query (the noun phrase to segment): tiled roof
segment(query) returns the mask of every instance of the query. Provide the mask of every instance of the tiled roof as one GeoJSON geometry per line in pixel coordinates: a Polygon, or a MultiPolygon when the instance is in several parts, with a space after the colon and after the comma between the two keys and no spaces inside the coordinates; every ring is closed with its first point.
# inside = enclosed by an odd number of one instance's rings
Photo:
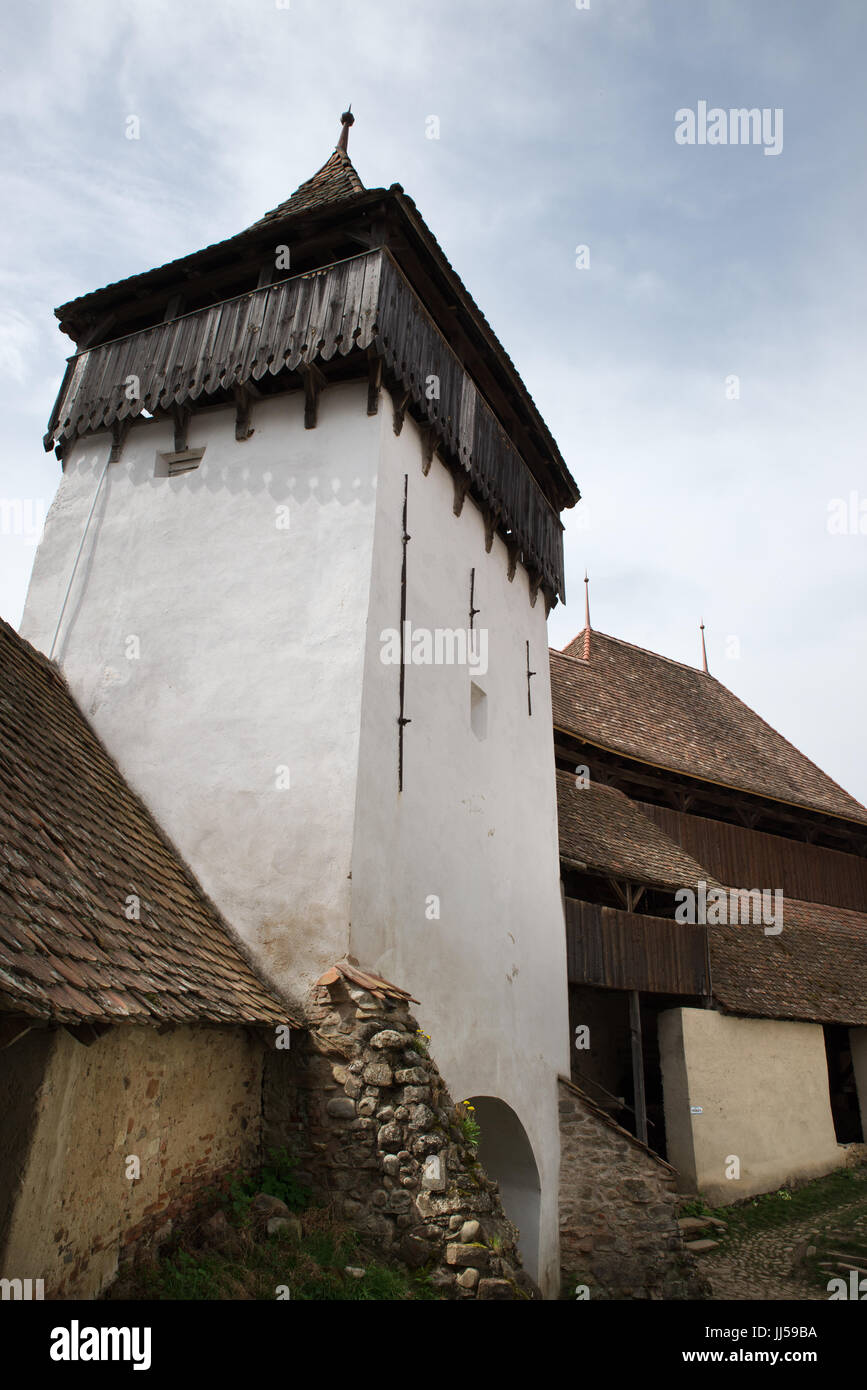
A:
{"type": "Polygon", "coordinates": [[[777,935],[765,935],[762,925],[709,926],[713,996],[732,1012],[762,1017],[817,1021],[855,1026],[867,1026],[867,915],[846,909],[786,899],[783,905],[783,930],[777,935]]]}
{"type": "Polygon", "coordinates": [[[66,1023],[119,1021],[242,1024],[299,1023],[276,994],[262,982],[216,910],[126,782],[78,708],[57,668],[0,620],[0,756],[4,772],[0,788],[0,1010],[66,1023]],[[134,894],[140,901],[140,920],[127,920],[128,901],[134,894]]]}
{"type": "Polygon", "coordinates": [[[584,648],[583,632],[561,652],[550,652],[554,725],[576,737],[667,770],[866,824],[867,810],[715,679],[707,674],[593,630],[589,662],[579,658],[584,648]]]}
{"type": "Polygon", "coordinates": [[[516,367],[419,212],[413,199],[396,182],[389,187],[365,189],[346,152],[336,149],[319,171],[298,187],[291,197],[236,235],[142,273],[125,278],[71,300],[54,309],[62,327],[78,340],[71,326],[80,313],[104,313],[120,301],[134,299],[157,284],[173,285],[195,269],[200,271],[204,263],[230,254],[239,255],[251,245],[259,245],[263,232],[287,219],[286,237],[293,231],[292,219],[299,218],[302,224],[309,213],[315,219],[333,205],[341,214],[353,199],[358,200],[360,210],[386,200],[396,205],[405,221],[415,226],[424,244],[451,282],[451,292],[462,302],[486,339],[485,352],[498,363],[522,401],[558,479],[560,507],[572,507],[581,495],[551,434],[516,367]]]}
{"type": "Polygon", "coordinates": [[[586,865],[589,872],[599,872],[648,885],[674,889],[704,880],[713,883],[706,871],[647,817],[622,792],[591,781],[587,787],[577,787],[573,774],[560,771],[557,776],[559,841],[561,857],[586,865]]]}
{"type": "Polygon", "coordinates": [[[366,191],[346,152],[337,148],[323,166],[309,179],[300,185],[290,197],[253,224],[252,228],[260,228],[275,220],[301,212],[339,202],[366,191]]]}

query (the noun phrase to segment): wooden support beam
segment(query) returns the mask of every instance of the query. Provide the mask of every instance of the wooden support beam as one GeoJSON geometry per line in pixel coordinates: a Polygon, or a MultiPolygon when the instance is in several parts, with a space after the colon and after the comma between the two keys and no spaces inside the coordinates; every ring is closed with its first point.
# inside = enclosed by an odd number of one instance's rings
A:
{"type": "Polygon", "coordinates": [[[163,322],[168,322],[180,316],[183,312],[184,300],[182,294],[175,294],[168,299],[163,317],[163,322]]]}
{"type": "Polygon", "coordinates": [[[422,471],[424,476],[428,476],[434,455],[438,446],[439,436],[433,426],[427,425],[422,428],[422,471]]]}
{"type": "Polygon", "coordinates": [[[250,418],[252,402],[252,395],[246,386],[235,385],[234,396],[236,404],[235,429],[235,437],[237,442],[244,442],[255,432],[250,422],[250,418]]]}
{"type": "Polygon", "coordinates": [[[116,421],[112,426],[112,442],[109,459],[110,464],[120,461],[125,441],[133,422],[133,416],[128,416],[124,420],[116,421]]]}
{"type": "Polygon", "coordinates": [[[459,471],[455,470],[453,474],[454,495],[453,506],[454,515],[460,517],[466,496],[469,489],[469,477],[463,470],[459,471]]]}
{"type": "Polygon", "coordinates": [[[305,412],[304,421],[306,430],[316,428],[318,413],[318,403],[321,392],[325,385],[325,378],[317,366],[311,363],[300,363],[298,369],[304,382],[305,396],[305,412]]]}
{"type": "Polygon", "coordinates": [[[189,407],[178,405],[172,405],[171,412],[174,423],[174,453],[184,453],[188,447],[187,438],[189,421],[192,413],[189,407]]]}
{"type": "Polygon", "coordinates": [[[642,1035],[640,1009],[640,999],[638,991],[632,990],[630,994],[630,1028],[637,1137],[642,1143],[647,1144],[648,1137],[644,1077],[642,1035]]]}
{"type": "Polygon", "coordinates": [[[17,1041],[31,1031],[32,1022],[20,1016],[11,1016],[0,1018],[0,1050],[13,1045],[17,1041]]]}
{"type": "Polygon", "coordinates": [[[367,412],[368,416],[374,416],[378,413],[378,409],[382,380],[382,358],[376,354],[372,346],[368,351],[368,389],[367,412]]]}
{"type": "Polygon", "coordinates": [[[517,564],[520,553],[520,543],[516,540],[511,538],[506,541],[507,547],[508,557],[507,578],[509,582],[513,582],[516,571],[517,564]]]}
{"type": "Polygon", "coordinates": [[[497,508],[486,508],[484,519],[485,529],[485,547],[487,554],[491,551],[496,530],[499,523],[501,514],[497,508]]]}
{"type": "Polygon", "coordinates": [[[617,880],[608,876],[607,881],[623,904],[624,908],[629,909],[629,889],[628,885],[624,886],[617,880]]]}
{"type": "Polygon", "coordinates": [[[410,398],[410,392],[406,390],[394,407],[393,424],[394,435],[399,436],[402,430],[404,422],[406,409],[410,398]]]}

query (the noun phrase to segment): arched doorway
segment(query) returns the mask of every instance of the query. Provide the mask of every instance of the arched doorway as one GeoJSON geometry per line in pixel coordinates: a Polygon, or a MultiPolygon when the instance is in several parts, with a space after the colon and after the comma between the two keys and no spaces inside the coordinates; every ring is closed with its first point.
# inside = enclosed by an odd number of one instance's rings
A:
{"type": "Polygon", "coordinates": [[[505,1213],[520,1231],[519,1246],[524,1266],[533,1279],[538,1279],[541,1189],[538,1170],[528,1136],[516,1113],[504,1102],[492,1096],[473,1096],[468,1099],[475,1108],[475,1119],[480,1127],[481,1135],[478,1151],[479,1160],[490,1178],[497,1180],[505,1213]]]}

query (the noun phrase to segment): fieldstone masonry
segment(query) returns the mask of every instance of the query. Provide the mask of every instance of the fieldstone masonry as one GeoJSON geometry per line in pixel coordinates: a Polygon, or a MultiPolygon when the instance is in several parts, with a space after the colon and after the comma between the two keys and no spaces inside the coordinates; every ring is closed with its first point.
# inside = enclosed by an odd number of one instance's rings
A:
{"type": "Polygon", "coordinates": [[[302,1158],[303,1179],[372,1245],[416,1268],[426,1267],[435,1286],[454,1298],[492,1300],[541,1297],[535,1284],[521,1267],[516,1230],[503,1211],[496,1183],[487,1178],[463,1132],[458,1114],[409,1008],[408,994],[343,962],[321,978],[309,1015],[310,1027],[290,1053],[269,1053],[264,1082],[265,1146],[288,1147],[302,1158]]]}
{"type": "Polygon", "coordinates": [[[565,1294],[574,1297],[577,1285],[588,1287],[590,1299],[690,1299],[708,1296],[708,1291],[691,1255],[684,1249],[678,1221],[675,1170],[616,1123],[570,1082],[559,1078],[561,1139],[560,1202],[561,1268],[565,1294]]]}

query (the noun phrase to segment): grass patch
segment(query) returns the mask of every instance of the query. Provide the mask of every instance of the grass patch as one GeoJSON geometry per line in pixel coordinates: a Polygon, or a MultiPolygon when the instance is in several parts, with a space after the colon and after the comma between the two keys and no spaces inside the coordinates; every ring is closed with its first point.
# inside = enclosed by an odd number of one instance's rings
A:
{"type": "Polygon", "coordinates": [[[753,1197],[733,1205],[712,1208],[700,1200],[685,1204],[680,1210],[680,1216],[711,1216],[725,1222],[727,1229],[707,1233],[724,1243],[735,1243],[752,1235],[804,1221],[814,1216],[819,1219],[836,1208],[867,1198],[867,1164],[854,1168],[843,1169],[804,1184],[753,1197]]]}
{"type": "Polygon", "coordinates": [[[266,1164],[255,1174],[234,1173],[203,1195],[190,1214],[161,1247],[136,1264],[126,1266],[103,1297],[109,1300],[207,1301],[239,1300],[272,1301],[282,1296],[294,1301],[424,1301],[441,1299],[424,1270],[413,1272],[397,1262],[390,1263],[365,1248],[358,1234],[321,1208],[308,1206],[309,1194],[295,1179],[295,1161],[283,1151],[272,1151],[266,1164]],[[268,1236],[250,1212],[252,1199],[260,1191],[279,1198],[297,1214],[301,1233],[285,1229],[268,1236]],[[204,1223],[218,1211],[225,1215],[226,1226],[217,1246],[203,1234],[204,1223]],[[346,1274],[346,1266],[365,1269],[362,1278],[346,1274]]]}

